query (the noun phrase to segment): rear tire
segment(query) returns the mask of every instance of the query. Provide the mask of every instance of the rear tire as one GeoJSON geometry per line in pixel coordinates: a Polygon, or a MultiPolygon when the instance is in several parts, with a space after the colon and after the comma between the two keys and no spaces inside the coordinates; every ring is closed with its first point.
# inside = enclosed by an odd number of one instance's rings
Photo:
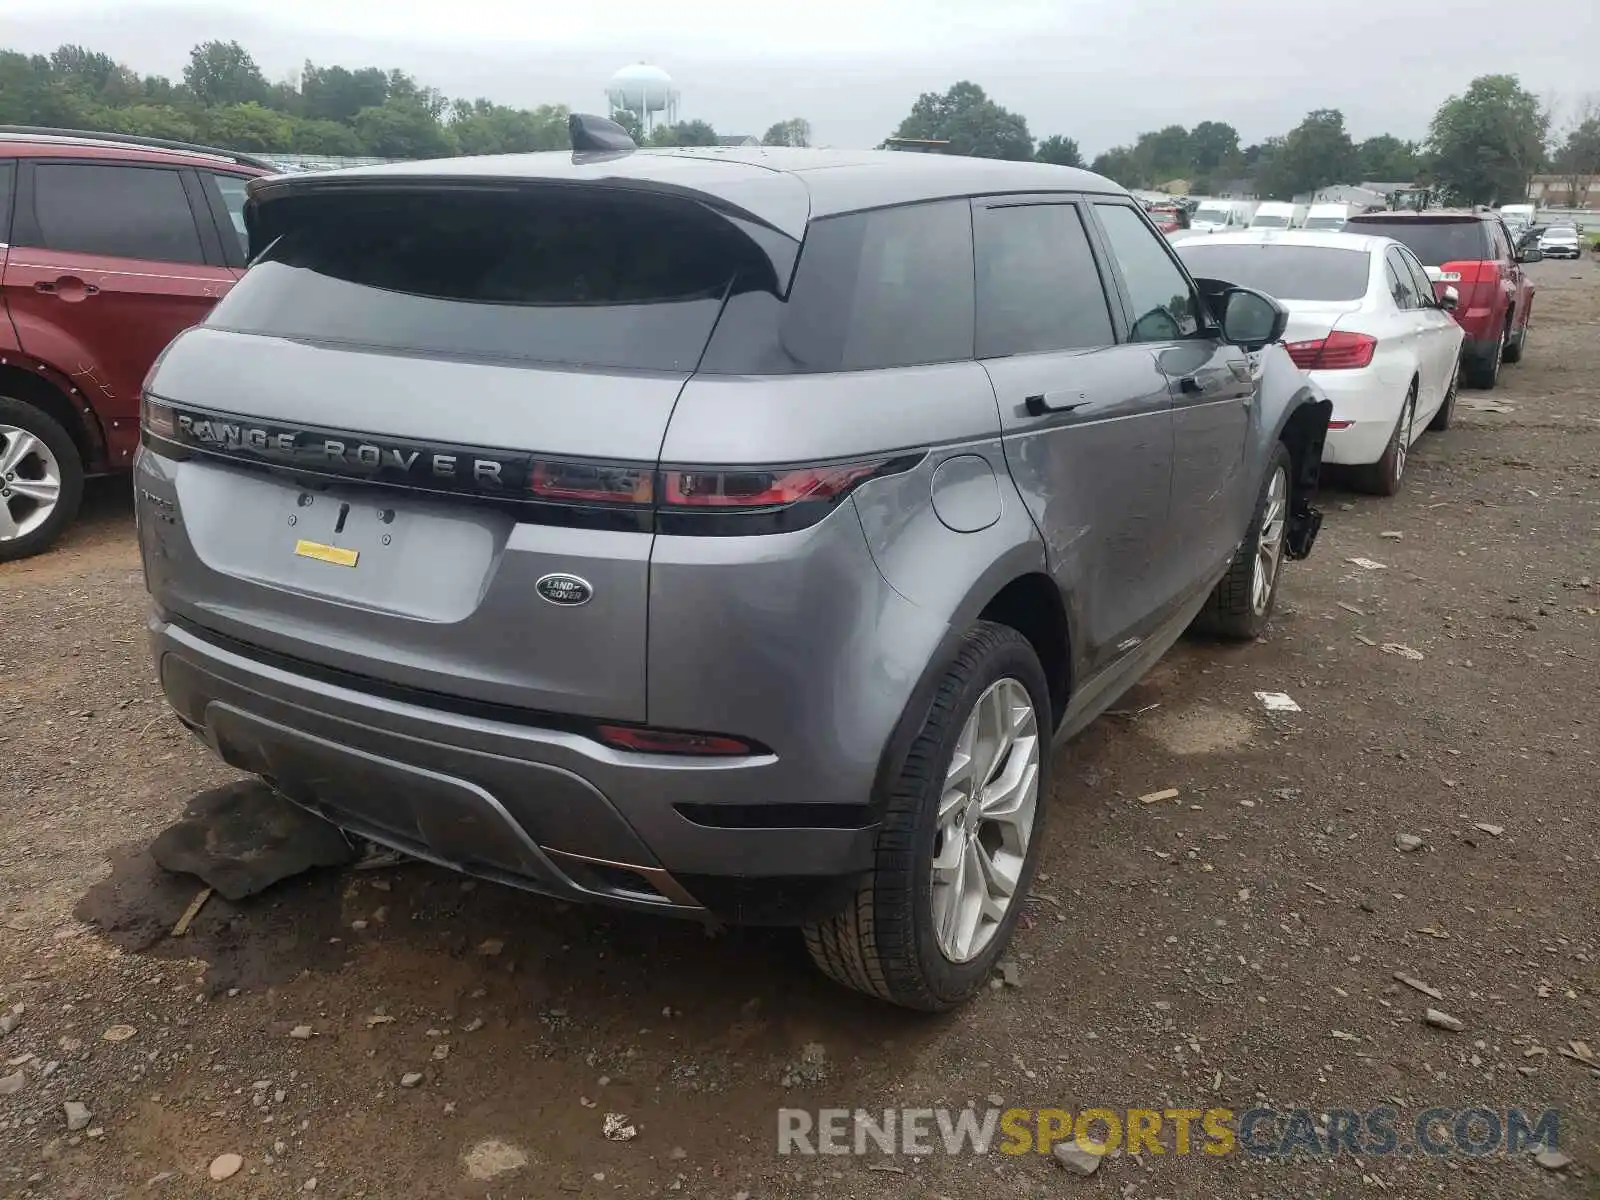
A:
{"type": "Polygon", "coordinates": [[[0,562],[24,558],[47,550],[75,516],[82,498],[84,471],[78,449],[67,431],[45,411],[19,400],[0,395],[0,562]]]}
{"type": "Polygon", "coordinates": [[[1046,677],[1032,645],[1016,629],[981,621],[968,631],[953,664],[942,678],[924,724],[890,790],[877,841],[873,871],[844,911],[803,927],[807,949],[817,968],[847,987],[907,1008],[940,1012],[960,1005],[984,986],[1009,941],[1036,869],[1050,778],[1051,708],[1046,677]],[[961,921],[939,923],[966,894],[963,875],[950,879],[970,861],[979,868],[976,915],[967,953],[950,954],[948,944],[961,951],[961,921]],[[999,751],[1003,738],[971,732],[982,713],[1019,713],[1024,697],[1031,708],[1031,735],[1021,731],[999,751]],[[1003,817],[961,819],[986,796],[1000,813],[1000,797],[1014,794],[1018,807],[1009,826],[1003,817]],[[1001,877],[1009,887],[1002,912],[995,915],[989,881],[1001,877]]]}
{"type": "Polygon", "coordinates": [[[1509,336],[1509,325],[1505,329],[1494,353],[1486,359],[1468,359],[1468,380],[1474,387],[1490,391],[1497,385],[1502,362],[1506,355],[1506,343],[1509,336]]]}
{"type": "Polygon", "coordinates": [[[1513,336],[1508,338],[1503,355],[1503,361],[1508,364],[1519,363],[1523,358],[1527,334],[1527,324],[1525,321],[1522,326],[1513,336]]]}
{"type": "Polygon", "coordinates": [[[1288,521],[1291,509],[1293,461],[1288,448],[1280,441],[1275,450],[1246,534],[1228,570],[1213,591],[1198,626],[1230,640],[1251,640],[1263,634],[1270,619],[1281,580],[1288,521]]]}
{"type": "Polygon", "coordinates": [[[1394,496],[1401,490],[1410,445],[1413,439],[1415,413],[1418,390],[1415,380],[1411,386],[1398,421],[1383,455],[1377,463],[1361,468],[1356,473],[1355,480],[1361,489],[1375,495],[1394,496]]]}
{"type": "Polygon", "coordinates": [[[1450,429],[1453,419],[1453,412],[1459,388],[1460,378],[1460,365],[1459,360],[1444,398],[1427,427],[1431,431],[1443,431],[1450,429]]]}

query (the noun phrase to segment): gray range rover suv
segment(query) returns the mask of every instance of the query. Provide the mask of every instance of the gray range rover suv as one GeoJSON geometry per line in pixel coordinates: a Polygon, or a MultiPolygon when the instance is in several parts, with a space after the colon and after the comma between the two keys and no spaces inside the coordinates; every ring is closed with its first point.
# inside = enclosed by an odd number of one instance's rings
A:
{"type": "MultiPolygon", "coordinates": [[[[538,892],[672,914],[802,926],[814,961],[843,984],[916,1009],[953,1007],[982,986],[1010,936],[1035,868],[1050,789],[1051,747],[1102,712],[1199,617],[1227,636],[1256,636],[1271,612],[1283,561],[1308,554],[1321,518],[1311,505],[1329,408],[1279,346],[1283,311],[1261,294],[1191,278],[1125,190],[1083,170],[904,153],[721,149],[631,153],[619,150],[456,159],[257,180],[246,209],[254,265],[211,315],[171,344],[147,381],[135,486],[155,659],[170,704],[224,759],[347,829],[435,863],[538,892]]],[[[575,146],[619,145],[607,122],[574,117],[575,146]]]]}

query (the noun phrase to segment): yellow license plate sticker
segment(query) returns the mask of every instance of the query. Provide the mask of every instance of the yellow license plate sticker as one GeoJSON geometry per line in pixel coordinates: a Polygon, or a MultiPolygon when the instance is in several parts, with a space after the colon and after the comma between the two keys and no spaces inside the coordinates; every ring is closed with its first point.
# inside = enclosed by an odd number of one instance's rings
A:
{"type": "Polygon", "coordinates": [[[296,542],[295,555],[339,566],[353,568],[357,565],[359,551],[338,547],[302,539],[296,542]]]}

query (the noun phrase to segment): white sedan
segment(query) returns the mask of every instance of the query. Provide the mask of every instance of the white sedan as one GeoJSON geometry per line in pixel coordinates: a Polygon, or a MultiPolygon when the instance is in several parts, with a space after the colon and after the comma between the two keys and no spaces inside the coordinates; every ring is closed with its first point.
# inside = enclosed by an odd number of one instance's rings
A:
{"type": "Polygon", "coordinates": [[[1323,461],[1354,466],[1361,486],[1379,495],[1394,495],[1401,487],[1408,448],[1426,428],[1447,429],[1454,408],[1463,332],[1451,315],[1459,299],[1454,287],[1434,286],[1413,252],[1394,239],[1350,233],[1266,230],[1224,234],[1177,243],[1174,248],[1194,276],[1260,289],[1277,298],[1290,312],[1284,341],[1291,358],[1322,388],[1334,405],[1323,461]]]}

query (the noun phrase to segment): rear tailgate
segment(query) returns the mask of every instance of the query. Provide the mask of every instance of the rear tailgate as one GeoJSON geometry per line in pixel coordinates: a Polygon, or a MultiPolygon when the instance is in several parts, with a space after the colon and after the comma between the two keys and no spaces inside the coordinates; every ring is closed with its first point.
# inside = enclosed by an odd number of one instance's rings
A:
{"type": "Polygon", "coordinates": [[[558,195],[329,197],[324,211],[298,217],[206,324],[175,341],[151,378],[138,483],[147,574],[159,606],[205,630],[333,670],[431,692],[555,713],[643,721],[653,472],[672,410],[703,349],[735,271],[775,268],[733,223],[688,200],[576,194],[570,187],[558,195]]]}

